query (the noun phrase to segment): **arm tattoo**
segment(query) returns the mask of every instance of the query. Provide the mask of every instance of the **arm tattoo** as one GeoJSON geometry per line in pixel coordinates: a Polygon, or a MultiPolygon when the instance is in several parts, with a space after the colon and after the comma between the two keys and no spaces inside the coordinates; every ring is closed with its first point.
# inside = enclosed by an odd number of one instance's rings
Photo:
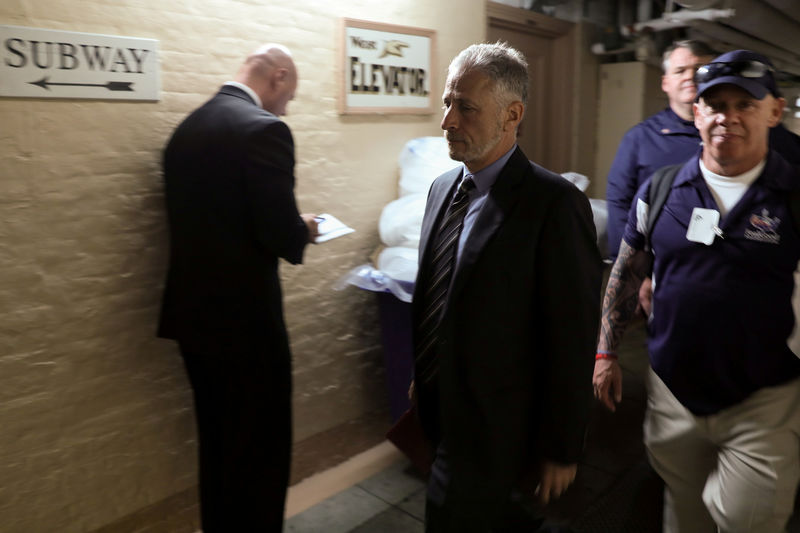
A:
{"type": "Polygon", "coordinates": [[[633,316],[638,303],[638,292],[644,278],[650,275],[650,254],[644,251],[632,249],[623,239],[620,246],[618,257],[612,269],[606,289],[603,303],[598,350],[613,352],[618,346],[627,325],[633,316]]]}

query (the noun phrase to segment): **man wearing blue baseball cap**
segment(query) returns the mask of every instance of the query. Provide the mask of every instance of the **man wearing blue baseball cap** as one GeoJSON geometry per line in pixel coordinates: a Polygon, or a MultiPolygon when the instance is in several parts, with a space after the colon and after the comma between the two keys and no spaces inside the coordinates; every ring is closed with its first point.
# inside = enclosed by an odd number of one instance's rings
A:
{"type": "Polygon", "coordinates": [[[648,408],[643,428],[650,461],[665,482],[664,532],[782,533],[792,511],[800,474],[800,363],[786,343],[797,324],[791,302],[795,284],[793,275],[800,259],[799,203],[800,173],[769,145],[769,129],[779,124],[785,103],[777,88],[774,67],[766,57],[751,51],[737,50],[722,55],[697,70],[694,121],[703,142],[702,151],[676,171],[663,207],[654,211],[655,222],[648,231],[652,179],[639,188],[607,287],[594,377],[595,395],[612,411],[621,399],[621,371],[614,354],[626,326],[635,311],[640,281],[650,273],[648,255],[652,252],[653,301],[649,324],[648,408]]]}

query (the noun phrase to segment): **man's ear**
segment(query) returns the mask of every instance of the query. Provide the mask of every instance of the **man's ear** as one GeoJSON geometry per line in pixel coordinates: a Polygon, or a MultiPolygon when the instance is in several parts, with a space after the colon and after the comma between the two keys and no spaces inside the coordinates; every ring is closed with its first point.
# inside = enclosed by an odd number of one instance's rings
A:
{"type": "Polygon", "coordinates": [[[770,110],[769,127],[774,127],[780,123],[783,115],[783,111],[786,105],[786,100],[782,97],[778,97],[773,99],[774,100],[770,110]]]}
{"type": "Polygon", "coordinates": [[[284,68],[276,68],[272,74],[271,79],[273,83],[281,83],[285,82],[288,76],[288,69],[284,68]]]}
{"type": "Polygon", "coordinates": [[[505,124],[512,130],[516,129],[519,125],[524,115],[525,108],[521,101],[514,101],[506,107],[506,119],[505,124]]]}
{"type": "Polygon", "coordinates": [[[693,102],[692,107],[694,122],[695,127],[699,130],[700,129],[699,108],[699,102],[693,102]]]}

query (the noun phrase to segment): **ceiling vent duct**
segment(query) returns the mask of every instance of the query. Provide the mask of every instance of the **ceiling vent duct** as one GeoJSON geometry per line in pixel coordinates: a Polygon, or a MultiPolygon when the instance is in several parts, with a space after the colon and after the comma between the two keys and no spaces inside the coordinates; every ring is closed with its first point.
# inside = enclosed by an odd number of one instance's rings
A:
{"type": "Polygon", "coordinates": [[[746,34],[798,55],[800,55],[800,39],[797,38],[800,33],[800,22],[788,16],[769,4],[758,0],[735,0],[730,2],[731,7],[735,10],[735,16],[723,22],[724,23],[746,34]]]}
{"type": "Polygon", "coordinates": [[[689,28],[691,37],[710,41],[726,49],[745,48],[760,52],[772,58],[779,69],[795,75],[800,71],[800,14],[800,3],[796,0],[667,0],[667,4],[660,18],[649,20],[641,20],[621,28],[621,33],[628,37],[635,37],[643,33],[668,30],[674,28],[689,28]]]}

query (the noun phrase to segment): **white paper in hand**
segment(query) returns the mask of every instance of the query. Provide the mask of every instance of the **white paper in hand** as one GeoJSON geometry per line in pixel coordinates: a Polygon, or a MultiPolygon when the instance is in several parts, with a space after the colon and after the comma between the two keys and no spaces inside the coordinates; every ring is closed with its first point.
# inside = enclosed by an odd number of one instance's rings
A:
{"type": "Polygon", "coordinates": [[[320,243],[351,233],[355,231],[355,230],[341,222],[339,219],[330,214],[325,213],[317,216],[318,226],[318,235],[314,242],[316,243],[320,243]]]}

